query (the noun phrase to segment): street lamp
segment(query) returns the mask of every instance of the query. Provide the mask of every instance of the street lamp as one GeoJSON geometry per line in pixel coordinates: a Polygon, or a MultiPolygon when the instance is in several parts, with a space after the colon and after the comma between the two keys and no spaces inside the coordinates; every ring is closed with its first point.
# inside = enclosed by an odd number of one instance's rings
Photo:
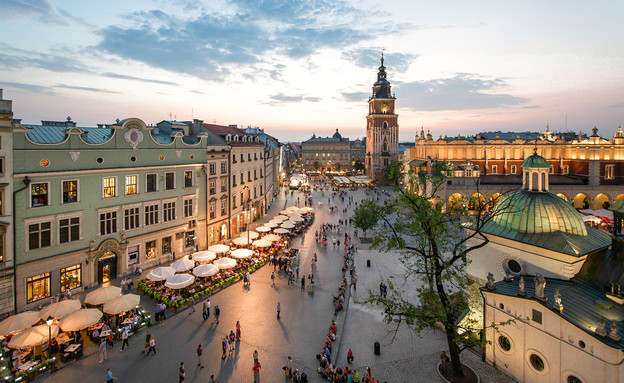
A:
{"type": "Polygon", "coordinates": [[[249,204],[251,200],[250,195],[250,190],[248,186],[244,186],[242,190],[247,190],[248,195],[247,199],[244,203],[244,212],[246,212],[249,214],[247,218],[248,221],[246,227],[248,235],[247,247],[249,248],[250,242],[250,231],[251,211],[249,207],[249,204]]]}
{"type": "Polygon", "coordinates": [[[54,319],[52,316],[48,316],[48,317],[45,322],[48,326],[49,330],[48,352],[50,357],[52,357],[51,350],[51,326],[53,323],[54,319]]]}

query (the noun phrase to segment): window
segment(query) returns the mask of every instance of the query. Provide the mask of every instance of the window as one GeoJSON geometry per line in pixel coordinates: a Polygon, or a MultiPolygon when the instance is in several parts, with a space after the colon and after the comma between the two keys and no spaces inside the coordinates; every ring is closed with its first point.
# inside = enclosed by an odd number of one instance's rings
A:
{"type": "Polygon", "coordinates": [[[3,262],[4,262],[4,254],[5,236],[4,234],[0,234],[0,263],[3,262]]]}
{"type": "Polygon", "coordinates": [[[27,278],[27,303],[31,303],[33,302],[50,296],[50,279],[51,281],[50,272],[42,274],[27,278]]]}
{"type": "Polygon", "coordinates": [[[210,180],[209,183],[209,194],[212,195],[216,193],[216,181],[214,180],[210,180]]]}
{"type": "Polygon", "coordinates": [[[49,205],[49,201],[48,188],[49,187],[48,183],[31,183],[31,195],[32,207],[36,207],[45,206],[49,205]]]}
{"type": "Polygon", "coordinates": [[[117,232],[117,212],[115,211],[106,212],[100,213],[100,235],[106,235],[111,234],[117,232]]]}
{"type": "Polygon", "coordinates": [[[145,216],[144,225],[147,226],[157,224],[159,223],[158,204],[151,204],[153,205],[149,205],[145,206],[145,216]]]}
{"type": "Polygon", "coordinates": [[[193,171],[185,171],[184,174],[184,186],[188,188],[193,186],[193,171]]]}
{"type": "Polygon", "coordinates": [[[163,222],[167,222],[172,221],[176,219],[176,204],[175,200],[170,202],[164,202],[163,205],[163,222]]]}
{"type": "Polygon", "coordinates": [[[147,174],[146,177],[146,192],[156,192],[157,190],[157,174],[147,174]]]}
{"type": "Polygon", "coordinates": [[[29,237],[29,250],[33,250],[51,246],[52,232],[51,228],[53,224],[50,222],[41,222],[28,225],[29,237]]]}
{"type": "Polygon", "coordinates": [[[567,379],[567,383],[582,383],[582,381],[577,377],[573,375],[569,375],[567,379]]]}
{"type": "Polygon", "coordinates": [[[61,292],[71,289],[77,288],[81,286],[81,263],[73,266],[61,269],[60,272],[61,292]]]}
{"type": "Polygon", "coordinates": [[[518,274],[522,271],[522,267],[518,261],[514,259],[510,259],[506,261],[506,264],[508,271],[512,272],[510,273],[518,274]]]}
{"type": "Polygon", "coordinates": [[[232,195],[232,209],[236,209],[237,205],[236,204],[236,195],[234,195],[236,194],[232,195]]]}
{"type": "Polygon", "coordinates": [[[248,171],[248,181],[251,181],[251,171],[248,171]]]}
{"type": "Polygon", "coordinates": [[[510,351],[511,349],[511,343],[509,339],[505,336],[504,335],[500,335],[498,339],[498,343],[502,350],[506,351],[510,351]]]}
{"type": "Polygon", "coordinates": [[[258,159],[257,154],[258,153],[254,153],[254,160],[257,160],[258,159]]]}
{"type": "Polygon", "coordinates": [[[226,198],[222,198],[221,201],[221,216],[222,216],[226,215],[227,211],[227,200],[226,198]]]}
{"type": "Polygon", "coordinates": [[[492,165],[492,174],[498,174],[498,169],[497,165],[492,165]]]}
{"type": "Polygon", "coordinates": [[[5,166],[4,166],[5,164],[4,157],[0,157],[0,174],[4,174],[5,170],[5,166]]]}
{"type": "Polygon", "coordinates": [[[542,324],[542,312],[534,309],[532,311],[532,320],[537,323],[540,324],[542,324]]]}
{"type": "Polygon", "coordinates": [[[209,205],[209,217],[210,219],[214,219],[216,216],[216,203],[215,201],[211,201],[209,205]]]}
{"type": "Polygon", "coordinates": [[[125,193],[126,195],[135,194],[138,192],[137,184],[137,180],[138,176],[136,175],[129,175],[125,176],[125,193]]]}
{"type": "Polygon", "coordinates": [[[257,172],[255,168],[254,171],[254,179],[257,179],[257,172]]]}
{"type": "Polygon", "coordinates": [[[63,218],[58,221],[59,229],[59,243],[66,243],[76,241],[80,239],[80,217],[73,217],[71,218],[63,218]]]}
{"type": "Polygon", "coordinates": [[[233,175],[232,177],[233,183],[232,181],[233,185],[234,186],[238,185],[236,183],[236,175],[233,175]]]}
{"type": "Polygon", "coordinates": [[[605,166],[605,178],[608,179],[614,179],[614,165],[612,164],[605,166]]]}
{"type": "Polygon", "coordinates": [[[263,171],[261,167],[260,172],[260,176],[262,179],[263,175],[263,171]]]}
{"type": "Polygon", "coordinates": [[[226,178],[222,178],[221,181],[221,192],[226,192],[227,190],[227,180],[226,178]]]}
{"type": "Polygon", "coordinates": [[[264,194],[263,193],[263,185],[260,185],[260,195],[264,194]]]}
{"type": "Polygon", "coordinates": [[[240,161],[243,162],[244,162],[243,154],[241,152],[240,157],[240,161]]]}
{"type": "Polygon", "coordinates": [[[156,242],[157,241],[154,240],[146,242],[145,247],[146,245],[145,251],[145,255],[146,259],[150,259],[155,258],[157,254],[156,247],[156,242]]]}
{"type": "Polygon", "coordinates": [[[193,231],[188,231],[186,232],[185,233],[185,247],[193,247],[195,244],[195,232],[193,231]]]}
{"type": "Polygon", "coordinates": [[[136,246],[130,246],[127,251],[128,255],[128,266],[138,263],[139,253],[139,245],[134,245],[136,246]]]}
{"type": "Polygon", "coordinates": [[[168,236],[170,237],[166,237],[162,238],[162,254],[171,254],[172,250],[172,237],[168,236]]]}
{"type": "Polygon", "coordinates": [[[221,174],[223,174],[227,173],[227,162],[223,161],[222,163],[221,161],[221,174]]]}
{"type": "Polygon", "coordinates": [[[543,360],[539,355],[535,354],[531,354],[529,360],[532,367],[539,372],[544,371],[545,367],[545,364],[543,360]]]}
{"type": "Polygon", "coordinates": [[[171,190],[175,188],[175,173],[173,172],[168,172],[166,173],[165,174],[165,190],[171,190]]]}
{"type": "Polygon", "coordinates": [[[248,160],[251,161],[251,153],[248,153],[248,160]]]}
{"type": "Polygon", "coordinates": [[[184,200],[184,216],[185,218],[194,216],[193,199],[191,198],[184,200]]]}
{"type": "Polygon", "coordinates": [[[216,173],[216,164],[214,163],[210,163],[209,166],[210,175],[215,175],[216,173]]]}
{"type": "Polygon", "coordinates": [[[244,174],[242,171],[240,174],[240,180],[241,184],[244,184],[244,174]]]}
{"type": "Polygon", "coordinates": [[[139,207],[130,207],[132,208],[128,208],[124,209],[124,230],[129,230],[134,229],[139,227],[139,207]]]}
{"type": "Polygon", "coordinates": [[[71,180],[69,181],[62,181],[62,203],[72,203],[78,201],[78,180],[71,180]]]}
{"type": "Polygon", "coordinates": [[[466,169],[465,172],[465,176],[467,177],[471,177],[473,176],[472,172],[473,173],[472,169],[466,169]]]}
{"type": "Polygon", "coordinates": [[[511,174],[515,174],[517,173],[517,169],[516,165],[511,165],[511,174]]]}
{"type": "Polygon", "coordinates": [[[103,191],[103,197],[106,198],[115,197],[116,195],[116,177],[106,177],[102,179],[103,191]]]}
{"type": "Polygon", "coordinates": [[[258,188],[254,187],[254,199],[257,198],[257,189],[258,188]]]}
{"type": "Polygon", "coordinates": [[[563,174],[569,174],[569,167],[568,165],[564,165],[562,171],[563,174]]]}

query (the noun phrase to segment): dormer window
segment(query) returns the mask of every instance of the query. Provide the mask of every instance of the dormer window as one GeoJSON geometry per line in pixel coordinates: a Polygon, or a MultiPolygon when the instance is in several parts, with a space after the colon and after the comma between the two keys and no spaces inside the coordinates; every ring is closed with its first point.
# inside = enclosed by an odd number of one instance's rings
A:
{"type": "Polygon", "coordinates": [[[232,140],[232,137],[229,133],[226,137],[226,141],[229,142],[232,140]]]}

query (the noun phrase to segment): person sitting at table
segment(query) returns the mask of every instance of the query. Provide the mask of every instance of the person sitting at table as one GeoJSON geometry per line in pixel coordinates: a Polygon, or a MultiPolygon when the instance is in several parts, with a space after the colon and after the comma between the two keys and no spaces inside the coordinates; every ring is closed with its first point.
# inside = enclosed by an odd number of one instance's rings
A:
{"type": "Polygon", "coordinates": [[[57,353],[59,349],[59,345],[56,339],[57,338],[53,338],[50,343],[51,344],[50,349],[50,355],[57,353]]]}
{"type": "Polygon", "coordinates": [[[102,332],[104,332],[110,330],[110,328],[108,324],[109,323],[105,323],[103,327],[102,328],[102,332]]]}
{"type": "Polygon", "coordinates": [[[100,335],[99,331],[97,330],[99,329],[95,329],[92,334],[92,338],[94,339],[98,339],[100,335]]]}
{"type": "Polygon", "coordinates": [[[229,271],[226,271],[225,274],[225,278],[229,278],[230,276],[229,271]]]}

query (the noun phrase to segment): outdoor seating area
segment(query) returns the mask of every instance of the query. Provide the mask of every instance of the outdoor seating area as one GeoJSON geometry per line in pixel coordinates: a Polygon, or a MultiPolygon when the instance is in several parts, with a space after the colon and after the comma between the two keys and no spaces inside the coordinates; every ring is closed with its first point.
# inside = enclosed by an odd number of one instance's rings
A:
{"type": "Polygon", "coordinates": [[[53,300],[48,306],[40,307],[38,311],[27,311],[11,316],[0,322],[0,338],[2,342],[2,356],[0,356],[0,380],[10,382],[31,381],[41,374],[58,368],[74,359],[82,357],[85,347],[97,347],[102,337],[118,339],[124,327],[132,334],[149,324],[150,316],[140,305],[140,296],[133,294],[122,294],[119,287],[109,286],[97,289],[87,294],[84,304],[78,299],[53,300]]]}
{"type": "Polygon", "coordinates": [[[146,279],[140,280],[138,284],[139,289],[149,296],[175,310],[184,307],[219,288],[243,278],[246,274],[254,271],[268,260],[282,256],[287,250],[290,238],[301,233],[312,224],[314,217],[314,209],[310,207],[300,208],[292,205],[286,209],[267,223],[258,227],[256,231],[246,231],[230,241],[229,245],[221,244],[211,246],[206,250],[193,253],[188,258],[177,260],[168,267],[159,267],[149,272],[146,279]]]}

